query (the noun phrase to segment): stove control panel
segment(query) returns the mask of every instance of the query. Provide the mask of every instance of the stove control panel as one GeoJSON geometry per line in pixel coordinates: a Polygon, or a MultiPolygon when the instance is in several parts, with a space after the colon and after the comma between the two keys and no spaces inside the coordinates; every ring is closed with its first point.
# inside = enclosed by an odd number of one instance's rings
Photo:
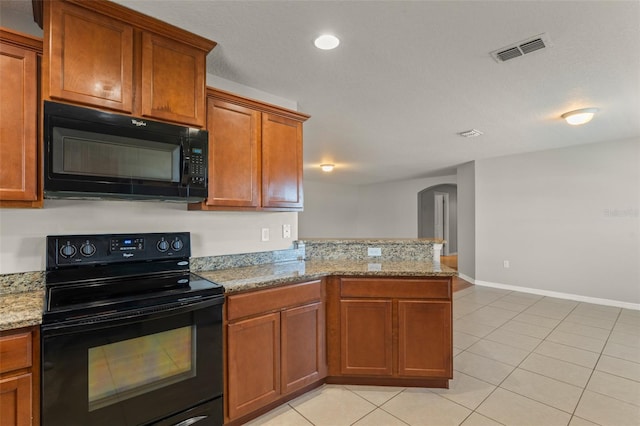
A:
{"type": "Polygon", "coordinates": [[[61,266],[85,264],[103,264],[142,261],[172,258],[182,258],[190,256],[190,232],[185,232],[173,233],[118,234],[80,235],[60,235],[47,237],[47,269],[61,266]]]}

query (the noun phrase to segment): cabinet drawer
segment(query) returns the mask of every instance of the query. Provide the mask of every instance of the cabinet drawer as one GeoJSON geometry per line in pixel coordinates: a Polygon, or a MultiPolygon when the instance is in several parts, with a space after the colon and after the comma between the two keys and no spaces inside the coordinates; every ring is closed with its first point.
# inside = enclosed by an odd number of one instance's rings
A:
{"type": "Polygon", "coordinates": [[[0,373],[3,373],[23,368],[29,368],[32,364],[32,336],[30,332],[19,333],[0,337],[0,373]]]}
{"type": "Polygon", "coordinates": [[[343,278],[341,281],[341,297],[355,297],[390,298],[451,299],[451,278],[425,279],[393,278],[343,278]]]}
{"type": "Polygon", "coordinates": [[[282,309],[286,307],[294,306],[321,300],[322,296],[321,280],[308,282],[270,289],[229,296],[226,303],[227,309],[227,320],[230,321],[240,318],[266,312],[282,309]]]}

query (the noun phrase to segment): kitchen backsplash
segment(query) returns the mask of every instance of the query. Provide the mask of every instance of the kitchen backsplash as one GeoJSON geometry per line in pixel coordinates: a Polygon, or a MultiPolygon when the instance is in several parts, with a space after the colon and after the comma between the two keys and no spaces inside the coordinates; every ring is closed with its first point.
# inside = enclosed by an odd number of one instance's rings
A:
{"type": "Polygon", "coordinates": [[[439,249],[434,252],[434,244],[441,245],[443,240],[423,239],[310,239],[299,241],[305,245],[306,254],[305,259],[310,260],[314,259],[333,260],[343,259],[354,260],[392,260],[433,261],[435,252],[439,260],[439,249]]]}
{"type": "Polygon", "coordinates": [[[285,262],[301,260],[305,259],[305,247],[303,243],[296,242],[293,249],[277,250],[273,251],[215,256],[190,258],[190,269],[194,272],[209,270],[215,270],[239,267],[252,266],[264,264],[285,262]]]}

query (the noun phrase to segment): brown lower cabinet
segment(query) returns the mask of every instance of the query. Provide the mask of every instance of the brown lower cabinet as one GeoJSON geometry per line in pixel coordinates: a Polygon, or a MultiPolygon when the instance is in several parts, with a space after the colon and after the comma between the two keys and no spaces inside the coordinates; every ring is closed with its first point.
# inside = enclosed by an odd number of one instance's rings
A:
{"type": "Polygon", "coordinates": [[[314,387],[326,382],[348,384],[414,386],[447,388],[453,372],[452,335],[452,277],[327,277],[319,280],[229,295],[225,308],[226,357],[225,362],[226,397],[225,424],[238,425],[256,417],[314,387]]]}
{"type": "Polygon", "coordinates": [[[20,426],[39,425],[39,374],[38,370],[39,362],[39,327],[34,327],[0,332],[0,426],[20,426]]]}
{"type": "Polygon", "coordinates": [[[418,278],[390,277],[343,277],[329,279],[327,286],[327,308],[328,382],[338,383],[441,387],[448,387],[448,380],[452,378],[453,368],[452,339],[452,293],[450,277],[418,278]]]}
{"type": "Polygon", "coordinates": [[[308,282],[228,296],[226,307],[226,411],[225,422],[240,423],[271,404],[286,400],[296,392],[320,382],[326,376],[325,332],[323,283],[320,279],[308,282]]]}

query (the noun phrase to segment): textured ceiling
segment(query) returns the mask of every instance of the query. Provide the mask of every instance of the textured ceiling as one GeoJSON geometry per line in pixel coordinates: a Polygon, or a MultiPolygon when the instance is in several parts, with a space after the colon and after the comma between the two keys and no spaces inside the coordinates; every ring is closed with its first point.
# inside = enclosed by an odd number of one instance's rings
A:
{"type": "Polygon", "coordinates": [[[300,110],[313,116],[305,125],[305,179],[352,184],[364,184],[449,173],[456,165],[483,158],[640,136],[640,1],[304,1],[116,0],[122,4],[219,42],[206,61],[209,73],[298,102],[300,110]],[[496,63],[488,52],[545,32],[552,41],[552,47],[503,63],[496,63]],[[572,128],[559,119],[560,114],[573,109],[593,106],[602,109],[591,123],[572,128]],[[334,32],[342,41],[334,51],[321,51],[313,47],[313,39],[322,32],[334,32]],[[465,139],[455,134],[475,127],[485,133],[481,137],[465,139]],[[338,165],[331,175],[321,174],[317,166],[326,161],[338,165]]]}

